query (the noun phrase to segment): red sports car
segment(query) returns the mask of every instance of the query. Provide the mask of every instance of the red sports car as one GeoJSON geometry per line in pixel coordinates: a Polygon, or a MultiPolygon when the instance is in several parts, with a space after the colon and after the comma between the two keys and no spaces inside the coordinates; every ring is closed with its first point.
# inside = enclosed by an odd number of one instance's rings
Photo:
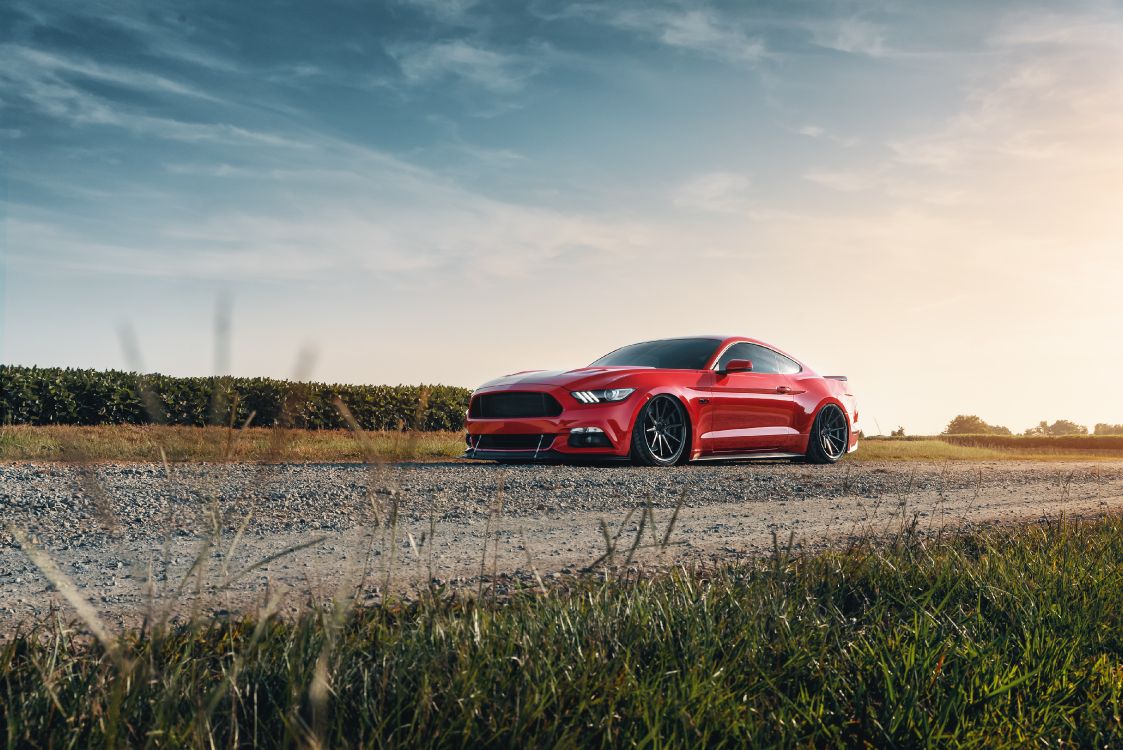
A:
{"type": "Polygon", "coordinates": [[[833,463],[857,448],[858,411],[844,376],[820,376],[795,358],[766,343],[749,338],[716,336],[666,339],[635,344],[615,350],[586,367],[563,372],[523,371],[490,381],[473,392],[467,417],[467,458],[506,461],[545,460],[629,460],[639,465],[667,466],[694,460],[746,458],[804,458],[815,463],[833,463]]]}

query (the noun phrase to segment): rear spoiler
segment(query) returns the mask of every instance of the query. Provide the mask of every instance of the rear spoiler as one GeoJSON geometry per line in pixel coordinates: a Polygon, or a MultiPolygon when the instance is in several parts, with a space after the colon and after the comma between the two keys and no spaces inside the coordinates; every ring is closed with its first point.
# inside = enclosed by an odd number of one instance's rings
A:
{"type": "Polygon", "coordinates": [[[847,376],[841,375],[830,375],[822,377],[829,379],[845,382],[848,380],[847,376]]]}

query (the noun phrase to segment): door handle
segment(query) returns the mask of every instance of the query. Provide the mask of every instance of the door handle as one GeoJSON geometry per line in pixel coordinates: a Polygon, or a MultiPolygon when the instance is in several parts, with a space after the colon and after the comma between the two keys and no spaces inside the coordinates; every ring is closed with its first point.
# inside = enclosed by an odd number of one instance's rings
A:
{"type": "Polygon", "coordinates": [[[781,394],[786,394],[790,393],[792,389],[787,386],[780,386],[776,388],[776,393],[781,394]]]}

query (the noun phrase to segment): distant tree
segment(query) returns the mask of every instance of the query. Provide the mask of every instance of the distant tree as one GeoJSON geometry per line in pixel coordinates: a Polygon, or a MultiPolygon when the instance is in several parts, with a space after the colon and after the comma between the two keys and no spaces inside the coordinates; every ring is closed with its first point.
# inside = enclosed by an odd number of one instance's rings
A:
{"type": "Polygon", "coordinates": [[[905,430],[903,426],[899,426],[896,430],[891,431],[891,437],[905,437],[905,430]]]}
{"type": "Polygon", "coordinates": [[[949,424],[942,434],[947,435],[1012,435],[1011,431],[1006,427],[988,424],[976,415],[957,415],[949,424]]]}
{"type": "Polygon", "coordinates": [[[1089,431],[1086,426],[1080,425],[1068,420],[1058,420],[1051,425],[1049,429],[1049,434],[1053,436],[1078,435],[1087,435],[1089,431]]]}
{"type": "Polygon", "coordinates": [[[1097,423],[1094,428],[1094,435],[1123,435],[1123,424],[1115,424],[1097,423]]]}
{"type": "Polygon", "coordinates": [[[1027,436],[1045,436],[1052,437],[1078,435],[1087,435],[1088,431],[1087,427],[1075,423],[1069,420],[1056,420],[1051,426],[1047,421],[1041,421],[1037,426],[1027,429],[1024,434],[1027,436]]]}

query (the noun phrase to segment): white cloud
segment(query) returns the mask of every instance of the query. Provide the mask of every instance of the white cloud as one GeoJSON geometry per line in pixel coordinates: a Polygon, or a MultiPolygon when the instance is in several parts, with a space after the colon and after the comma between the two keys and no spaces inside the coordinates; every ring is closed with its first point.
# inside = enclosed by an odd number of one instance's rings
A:
{"type": "Polygon", "coordinates": [[[458,78],[499,93],[509,93],[519,90],[533,74],[533,66],[522,58],[474,45],[464,40],[450,40],[427,45],[400,46],[391,48],[390,52],[397,60],[404,76],[410,81],[416,83],[427,83],[451,77],[458,78]]]}
{"type": "Polygon", "coordinates": [[[663,25],[660,37],[666,44],[717,54],[730,59],[751,61],[760,59],[765,53],[764,43],[758,38],[748,38],[736,30],[716,21],[714,17],[706,11],[694,9],[681,13],[665,14],[662,19],[663,25]]]}
{"type": "Polygon", "coordinates": [[[811,38],[818,46],[852,54],[858,54],[873,57],[881,57],[889,53],[885,44],[885,30],[881,26],[856,18],[843,18],[817,22],[810,25],[811,38]]]}
{"type": "Polygon", "coordinates": [[[0,103],[23,99],[40,112],[70,124],[118,127],[140,135],[166,140],[299,147],[303,144],[278,135],[257,131],[221,122],[191,122],[147,114],[89,91],[73,79],[90,78],[149,93],[172,97],[202,98],[217,103],[222,103],[205,92],[163,77],[145,72],[103,65],[84,59],[51,54],[14,45],[0,45],[0,103]]]}
{"type": "Polygon", "coordinates": [[[185,14],[181,3],[174,0],[144,0],[140,2],[101,2],[76,4],[67,0],[9,0],[15,10],[39,28],[51,30],[64,28],[72,23],[89,23],[91,17],[98,26],[112,25],[116,34],[123,33],[134,38],[150,56],[187,63],[193,66],[221,72],[244,72],[245,64],[217,54],[213,26],[206,28],[193,22],[190,18],[205,18],[203,14],[185,14]],[[210,48],[205,50],[193,44],[192,40],[211,41],[210,48]]]}
{"type": "Polygon", "coordinates": [[[712,172],[693,177],[675,190],[673,197],[674,204],[679,207],[715,213],[735,213],[745,211],[749,203],[749,189],[751,185],[749,178],[741,174],[726,172],[712,172]]]}
{"type": "Polygon", "coordinates": [[[182,207],[176,193],[147,200],[144,214],[137,214],[133,202],[106,196],[93,226],[82,226],[45,210],[14,210],[7,228],[12,253],[41,268],[50,266],[105,273],[209,279],[266,278],[295,281],[367,274],[374,277],[392,275],[410,284],[426,278],[473,280],[532,277],[552,262],[565,263],[568,270],[615,268],[639,252],[647,255],[673,252],[685,240],[673,231],[660,231],[645,223],[533,206],[485,197],[460,187],[441,176],[373,150],[321,138],[302,159],[286,158],[280,169],[259,157],[238,165],[174,163],[164,167],[170,174],[215,181],[215,191],[239,189],[230,180],[253,180],[255,194],[266,199],[266,208],[211,209],[198,215],[182,207]],[[128,232],[120,237],[116,229],[128,225],[128,232]],[[129,238],[144,235],[143,245],[129,238]]]}
{"type": "Polygon", "coordinates": [[[624,30],[636,32],[670,47],[685,49],[706,56],[733,62],[756,62],[766,57],[768,52],[762,37],[749,34],[731,19],[721,17],[708,8],[656,8],[645,5],[633,7],[610,4],[604,6],[581,5],[572,7],[569,13],[595,19],[624,30]]]}
{"type": "Polygon", "coordinates": [[[867,173],[838,171],[810,170],[804,174],[804,179],[836,191],[845,192],[856,192],[865,190],[874,186],[874,178],[867,173]]]}
{"type": "Polygon", "coordinates": [[[1047,161],[1063,167],[1123,164],[1123,33],[1123,24],[1116,27],[1118,44],[1112,49],[1079,42],[1029,54],[1015,47],[1007,51],[1006,57],[993,74],[976,81],[969,91],[962,109],[935,129],[890,141],[889,146],[899,164],[951,173],[1002,160],[1022,162],[1047,161]]]}
{"type": "Polygon", "coordinates": [[[461,21],[478,4],[478,0],[402,0],[404,4],[416,7],[438,19],[445,21],[461,21]]]}
{"type": "Polygon", "coordinates": [[[996,31],[987,40],[990,45],[996,47],[1043,46],[1052,45],[1113,47],[1119,43],[1118,32],[1122,19],[1117,8],[1113,13],[1074,13],[1022,12],[1013,14],[1003,20],[996,31]]]}
{"type": "Polygon", "coordinates": [[[795,128],[795,132],[810,138],[817,139],[826,140],[848,148],[855,146],[859,143],[858,139],[850,137],[843,137],[828,131],[827,129],[817,125],[810,124],[795,128]]]}
{"type": "Polygon", "coordinates": [[[61,55],[14,44],[0,44],[0,65],[9,72],[5,77],[10,78],[18,74],[57,79],[64,75],[96,80],[139,91],[189,97],[215,102],[221,101],[209,93],[192,86],[146,71],[103,64],[88,58],[61,55]]]}
{"type": "Polygon", "coordinates": [[[1100,13],[1063,16],[1047,13],[1016,13],[1003,22],[1001,31],[987,40],[1002,62],[994,76],[979,81],[971,88],[966,107],[935,138],[963,143],[968,151],[985,149],[979,142],[989,139],[1000,152],[1026,158],[1066,159],[1099,166],[1123,160],[1120,148],[1123,143],[1123,10],[1106,5],[1100,13]]]}
{"type": "Polygon", "coordinates": [[[235,166],[225,163],[212,164],[194,163],[177,163],[165,165],[165,170],[170,174],[187,176],[217,178],[222,177],[254,177],[267,178],[269,174],[239,166],[235,166]]]}

